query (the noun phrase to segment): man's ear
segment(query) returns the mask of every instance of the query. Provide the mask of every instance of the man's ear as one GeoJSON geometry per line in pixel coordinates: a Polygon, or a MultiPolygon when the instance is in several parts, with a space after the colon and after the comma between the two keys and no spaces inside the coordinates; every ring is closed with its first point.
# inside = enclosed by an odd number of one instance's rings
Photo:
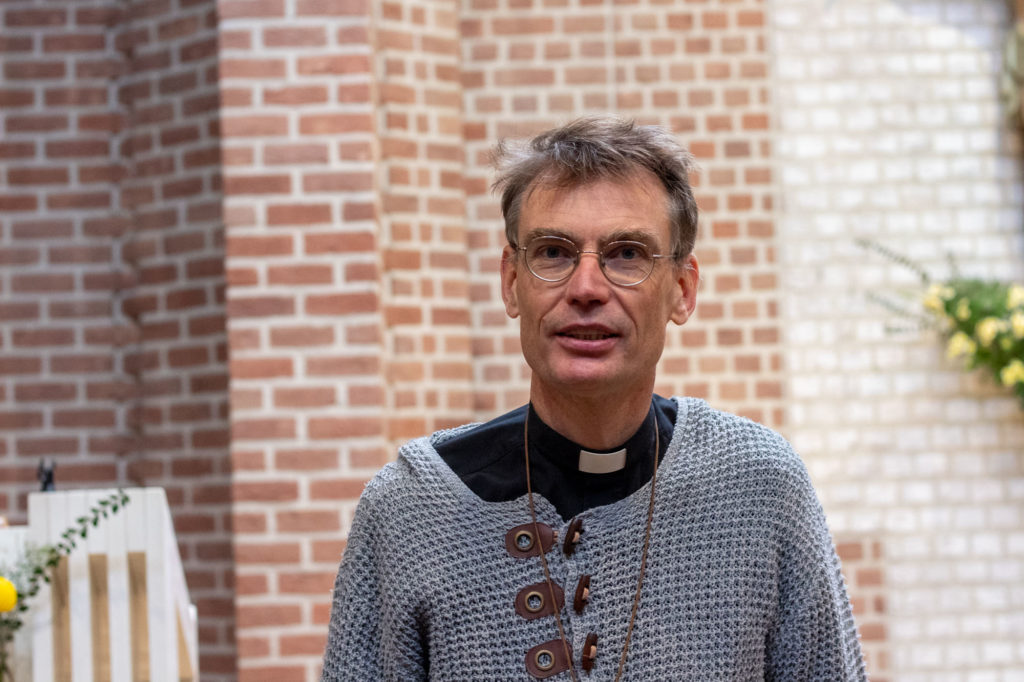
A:
{"type": "Polygon", "coordinates": [[[517,278],[516,260],[517,252],[513,247],[506,245],[502,252],[500,269],[501,289],[502,299],[505,305],[507,315],[514,320],[519,316],[518,300],[515,286],[517,278]]]}
{"type": "Polygon", "coordinates": [[[674,290],[676,297],[674,301],[670,318],[676,325],[683,325],[695,311],[697,296],[697,290],[699,283],[699,266],[696,257],[692,254],[675,266],[675,285],[679,288],[674,290]]]}

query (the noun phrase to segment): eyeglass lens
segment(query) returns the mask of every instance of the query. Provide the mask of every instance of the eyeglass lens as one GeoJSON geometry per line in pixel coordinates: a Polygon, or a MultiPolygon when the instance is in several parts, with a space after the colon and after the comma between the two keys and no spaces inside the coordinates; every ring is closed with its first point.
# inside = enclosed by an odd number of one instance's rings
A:
{"type": "MultiPolygon", "coordinates": [[[[644,280],[650,273],[653,267],[654,260],[648,247],[644,243],[628,241],[610,242],[599,251],[599,261],[603,271],[608,279],[617,284],[626,285],[636,284],[644,280]]],[[[559,281],[570,276],[578,263],[581,253],[577,246],[571,241],[557,237],[540,237],[532,240],[526,246],[526,261],[531,272],[539,278],[548,281],[559,281]]]]}

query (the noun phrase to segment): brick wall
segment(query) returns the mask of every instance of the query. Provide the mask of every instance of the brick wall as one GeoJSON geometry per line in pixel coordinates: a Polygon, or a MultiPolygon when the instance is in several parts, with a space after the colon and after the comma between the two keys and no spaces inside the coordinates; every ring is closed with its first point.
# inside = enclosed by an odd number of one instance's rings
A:
{"type": "Polygon", "coordinates": [[[35,469],[40,457],[54,457],[59,488],[156,485],[167,488],[192,596],[199,607],[203,678],[213,680],[234,670],[232,578],[229,515],[226,344],[217,102],[216,25],[212,2],[15,2],[0,8],[2,67],[0,94],[2,181],[0,192],[0,297],[0,470],[4,479],[0,513],[24,521],[26,492],[36,488],[35,469]]]}
{"type": "Polygon", "coordinates": [[[778,130],[779,215],[790,436],[807,460],[845,557],[874,679],[923,680],[1018,679],[1024,672],[1022,609],[1024,453],[1024,424],[1016,401],[983,377],[963,374],[954,362],[945,361],[938,336],[928,333],[886,333],[886,325],[902,322],[866,299],[870,292],[893,292],[913,284],[911,273],[855,246],[854,238],[869,238],[919,260],[937,276],[947,275],[949,252],[967,275],[1022,279],[1024,272],[1019,134],[1003,122],[996,91],[1001,46],[1010,21],[1005,3],[971,0],[887,1],[816,3],[777,1],[772,26],[778,130]]]}

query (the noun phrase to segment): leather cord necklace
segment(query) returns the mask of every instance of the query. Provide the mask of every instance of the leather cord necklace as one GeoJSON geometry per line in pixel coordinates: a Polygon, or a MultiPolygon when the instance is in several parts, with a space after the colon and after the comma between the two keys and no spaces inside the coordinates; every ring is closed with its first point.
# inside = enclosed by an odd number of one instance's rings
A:
{"type": "MultiPolygon", "coordinates": [[[[642,555],[636,591],[632,605],[631,614],[614,682],[619,682],[622,677],[641,596],[651,536],[653,515],[655,502],[656,480],[658,465],[658,455],[660,447],[660,432],[655,415],[655,428],[654,466],[651,482],[651,489],[642,555]]],[[[524,423],[524,451],[529,509],[535,537],[541,537],[536,515],[531,483],[528,438],[529,408],[524,423]]],[[[572,681],[578,681],[558,607],[552,609],[572,681]]],[[[551,603],[557,605],[555,593],[543,547],[539,547],[539,554],[551,603]]]]}

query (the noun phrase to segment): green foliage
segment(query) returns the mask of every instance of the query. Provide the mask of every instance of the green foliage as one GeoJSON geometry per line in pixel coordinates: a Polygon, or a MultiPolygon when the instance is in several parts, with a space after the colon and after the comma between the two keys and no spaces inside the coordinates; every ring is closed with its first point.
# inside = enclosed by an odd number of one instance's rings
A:
{"type": "Polygon", "coordinates": [[[974,279],[954,279],[942,284],[931,285],[922,302],[925,308],[938,318],[948,337],[947,356],[951,358],[962,357],[967,369],[987,368],[998,382],[1014,391],[1024,407],[1024,286],[974,279]]]}
{"type": "Polygon", "coordinates": [[[884,296],[875,295],[871,298],[893,312],[915,321],[917,327],[937,328],[946,338],[946,353],[949,358],[962,358],[965,369],[988,369],[999,383],[1015,392],[1024,408],[1024,286],[996,281],[961,277],[954,267],[954,275],[944,281],[936,281],[919,263],[874,242],[859,239],[858,244],[884,256],[917,274],[924,289],[903,302],[884,296]]]}
{"type": "Polygon", "coordinates": [[[28,611],[30,600],[37,595],[43,584],[51,582],[51,572],[59,563],[62,558],[70,554],[77,546],[80,541],[87,539],[90,528],[94,528],[104,519],[117,512],[131,500],[123,490],[118,491],[101,500],[84,515],[76,519],[75,524],[65,530],[56,544],[30,548],[14,566],[0,566],[0,574],[9,579],[17,589],[19,597],[16,606],[11,612],[0,614],[0,682],[11,679],[8,647],[17,632],[23,625],[23,615],[28,611]]]}

